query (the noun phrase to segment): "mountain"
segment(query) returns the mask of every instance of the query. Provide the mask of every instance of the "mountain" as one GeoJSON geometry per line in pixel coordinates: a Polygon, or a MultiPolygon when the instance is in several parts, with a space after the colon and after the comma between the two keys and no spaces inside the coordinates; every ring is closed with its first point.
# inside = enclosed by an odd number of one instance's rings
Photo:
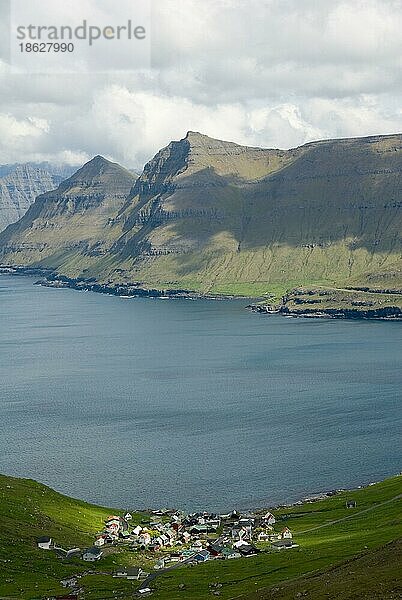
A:
{"type": "Polygon", "coordinates": [[[6,228],[9,224],[17,221],[22,217],[38,195],[55,188],[64,179],[70,176],[74,168],[62,165],[60,166],[51,165],[48,163],[25,163],[27,164],[0,165],[0,231],[6,228]]]}
{"type": "Polygon", "coordinates": [[[3,247],[3,255],[10,263],[22,265],[40,265],[56,269],[60,264],[67,271],[73,268],[74,261],[85,262],[86,268],[98,257],[106,255],[114,240],[110,236],[112,220],[118,213],[135,181],[135,176],[122,167],[100,156],[96,156],[54,190],[40,195],[22,218],[16,223],[9,226],[0,236],[0,243],[3,247]]]}
{"type": "MultiPolygon", "coordinates": [[[[110,207],[110,219],[103,223],[99,241],[102,251],[94,255],[98,230],[89,223],[90,213],[79,213],[79,202],[67,220],[60,217],[64,189],[40,197],[24,219],[0,235],[0,258],[2,263],[48,266],[69,277],[92,277],[101,283],[116,284],[138,283],[144,287],[165,288],[183,288],[209,293],[231,293],[257,295],[284,290],[297,286],[369,286],[373,288],[394,288],[402,285],[402,206],[400,179],[402,167],[402,134],[312,142],[291,150],[253,148],[213,139],[196,132],[189,132],[182,140],[173,142],[158,152],[146,166],[130,192],[123,186],[120,202],[110,207]],[[92,230],[90,245],[75,233],[75,223],[77,218],[92,230]],[[72,260],[71,240],[82,240],[75,248],[72,260]],[[128,196],[122,201],[125,189],[128,196]]],[[[75,186],[68,193],[74,196],[83,192],[75,186]]]]}

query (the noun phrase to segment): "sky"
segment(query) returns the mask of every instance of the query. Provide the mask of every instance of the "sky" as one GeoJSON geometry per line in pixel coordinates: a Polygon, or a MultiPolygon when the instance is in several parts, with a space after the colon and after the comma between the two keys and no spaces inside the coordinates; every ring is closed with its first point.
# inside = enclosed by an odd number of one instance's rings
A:
{"type": "Polygon", "coordinates": [[[139,169],[161,148],[171,141],[183,138],[188,130],[247,145],[271,148],[290,148],[317,139],[396,133],[402,131],[402,0],[195,0],[69,0],[67,9],[53,0],[34,0],[41,4],[32,15],[32,0],[0,0],[0,164],[46,161],[81,165],[95,155],[100,154],[127,167],[139,169]],[[79,55],[74,54],[74,68],[57,69],[22,67],[10,51],[10,6],[26,18],[44,19],[48,13],[56,23],[58,18],[117,23],[131,17],[145,19],[147,34],[146,57],[138,61],[133,46],[116,42],[105,42],[111,53],[104,53],[105,43],[88,49],[88,62],[79,66],[79,55]],[[142,14],[135,13],[142,1],[142,14]]]}

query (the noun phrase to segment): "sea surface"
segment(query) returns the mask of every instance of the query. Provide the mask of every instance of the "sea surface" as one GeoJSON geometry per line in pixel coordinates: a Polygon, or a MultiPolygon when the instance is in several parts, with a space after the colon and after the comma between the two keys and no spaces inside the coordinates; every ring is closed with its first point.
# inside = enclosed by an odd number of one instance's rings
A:
{"type": "Polygon", "coordinates": [[[402,323],[297,319],[253,314],[244,309],[245,301],[123,299],[99,294],[33,286],[33,278],[0,276],[0,473],[34,478],[72,496],[119,508],[170,507],[217,510],[259,507],[294,501],[312,493],[365,484],[401,471],[402,323]]]}

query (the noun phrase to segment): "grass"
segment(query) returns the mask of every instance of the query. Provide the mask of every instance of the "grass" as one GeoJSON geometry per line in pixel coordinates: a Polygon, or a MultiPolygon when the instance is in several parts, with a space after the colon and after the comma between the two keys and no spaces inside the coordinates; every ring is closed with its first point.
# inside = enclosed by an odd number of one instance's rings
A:
{"type": "MultiPolygon", "coordinates": [[[[88,564],[79,559],[74,559],[68,562],[57,558],[55,552],[39,550],[36,546],[36,538],[42,535],[50,535],[57,544],[67,549],[74,547],[86,548],[93,544],[95,534],[102,529],[105,518],[116,510],[94,505],[62,495],[47,487],[32,480],[18,479],[0,475],[0,564],[5,563],[0,570],[0,597],[9,597],[27,599],[61,592],[60,580],[64,577],[88,570],[88,564]]],[[[144,568],[149,566],[147,560],[134,560],[134,555],[127,551],[112,552],[97,564],[91,563],[89,568],[95,571],[100,569],[112,571],[117,564],[143,564],[144,568]]],[[[134,513],[132,522],[140,522],[145,516],[140,513],[134,513]]],[[[126,583],[127,590],[132,587],[126,583]]]]}
{"type": "Polygon", "coordinates": [[[374,550],[366,552],[357,557],[346,561],[321,573],[304,577],[269,589],[259,589],[242,598],[249,600],[265,600],[271,598],[278,600],[293,600],[297,598],[310,598],[316,600],[327,600],[331,598],[338,600],[394,600],[402,597],[402,589],[400,573],[400,567],[402,555],[402,540],[397,540],[374,550]]]}
{"type": "Polygon", "coordinates": [[[280,552],[264,552],[255,557],[222,562],[218,561],[207,563],[196,568],[188,568],[177,570],[162,576],[156,580],[154,598],[160,600],[186,598],[202,599],[211,596],[210,582],[218,582],[223,586],[219,589],[221,598],[229,599],[248,596],[253,588],[269,588],[285,581],[297,578],[308,573],[326,570],[343,561],[398,538],[402,535],[401,512],[401,500],[395,500],[383,506],[379,505],[393,498],[402,492],[402,477],[396,477],[372,486],[351,492],[344,492],[331,498],[286,509],[276,510],[275,514],[281,519],[280,526],[288,526],[292,531],[299,548],[280,552]],[[347,509],[345,505],[346,499],[356,499],[357,509],[347,509]],[[300,533],[321,525],[327,526],[305,533],[300,533]],[[184,584],[186,593],[179,589],[179,584],[184,584]],[[332,521],[349,517],[338,523],[331,524],[332,521]],[[360,512],[369,508],[370,512],[360,512]]]}
{"type": "MultiPolygon", "coordinates": [[[[220,582],[220,597],[225,599],[266,597],[253,595],[255,590],[264,595],[274,586],[285,586],[281,592],[292,594],[298,585],[318,587],[322,571],[333,577],[335,589],[339,582],[336,576],[339,563],[362,555],[362,564],[369,560],[370,553],[377,552],[376,556],[381,557],[380,547],[402,536],[400,515],[401,501],[395,498],[402,490],[402,478],[398,476],[368,487],[347,492],[319,501],[275,510],[278,521],[277,530],[287,525],[292,531],[299,548],[275,553],[262,545],[264,551],[256,557],[224,561],[214,561],[195,567],[180,567],[157,578],[153,583],[155,600],[202,599],[210,597],[212,592],[211,583],[220,582]],[[357,503],[356,509],[346,509],[345,501],[353,498],[357,503]],[[308,575],[309,579],[298,583],[298,578],[308,575]],[[179,589],[179,584],[184,584],[184,589],[179,589]],[[287,587],[289,581],[296,581],[287,587]]],[[[78,559],[68,562],[58,559],[54,553],[37,549],[35,538],[48,533],[62,546],[67,547],[92,545],[94,535],[102,526],[104,518],[117,509],[104,508],[66,497],[34,481],[0,476],[0,561],[5,565],[0,570],[0,597],[27,599],[40,598],[61,592],[60,579],[69,575],[93,571],[80,579],[80,584],[85,590],[85,599],[104,600],[111,598],[131,599],[138,583],[113,579],[110,574],[118,564],[140,565],[148,571],[153,567],[149,557],[116,549],[96,564],[85,563],[78,559]]],[[[135,512],[133,522],[140,522],[145,515],[135,512]]],[[[390,577],[394,572],[389,565],[390,577]]]]}

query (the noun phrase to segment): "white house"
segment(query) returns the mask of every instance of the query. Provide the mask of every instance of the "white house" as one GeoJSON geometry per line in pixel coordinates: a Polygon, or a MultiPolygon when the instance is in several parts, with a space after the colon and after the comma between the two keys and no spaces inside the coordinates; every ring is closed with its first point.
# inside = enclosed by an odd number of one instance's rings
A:
{"type": "Polygon", "coordinates": [[[275,517],[274,516],[271,512],[268,512],[264,515],[263,520],[269,525],[274,525],[276,521],[275,517]]]}
{"type": "Polygon", "coordinates": [[[288,527],[286,527],[282,530],[281,535],[281,539],[292,539],[292,534],[288,527]]]}
{"type": "Polygon", "coordinates": [[[102,551],[100,548],[96,547],[92,547],[86,550],[85,550],[82,557],[84,561],[92,562],[96,561],[100,559],[102,555],[102,551]]]}
{"type": "Polygon", "coordinates": [[[137,525],[132,531],[133,534],[137,536],[139,536],[142,531],[142,527],[139,525],[137,525]]]}
{"type": "Polygon", "coordinates": [[[102,535],[95,540],[94,545],[95,547],[99,547],[104,546],[105,542],[105,539],[102,535]]]}
{"type": "Polygon", "coordinates": [[[132,516],[131,513],[127,512],[126,513],[124,516],[124,518],[127,522],[128,521],[132,520],[132,516]]]}
{"type": "Polygon", "coordinates": [[[37,546],[42,549],[48,550],[51,549],[52,545],[52,538],[48,536],[43,536],[37,539],[37,546]]]}

